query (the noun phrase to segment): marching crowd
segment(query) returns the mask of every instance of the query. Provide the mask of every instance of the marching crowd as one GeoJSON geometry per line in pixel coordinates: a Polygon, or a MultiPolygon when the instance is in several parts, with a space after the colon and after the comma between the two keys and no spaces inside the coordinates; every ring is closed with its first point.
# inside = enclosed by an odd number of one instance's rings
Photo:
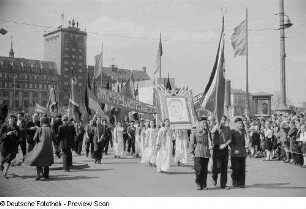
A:
{"type": "Polygon", "coordinates": [[[247,156],[252,157],[262,158],[266,161],[279,160],[306,168],[306,135],[305,122],[306,118],[304,114],[291,114],[279,115],[275,114],[267,118],[262,118],[242,116],[235,119],[235,127],[231,128],[226,125],[229,121],[224,115],[219,123],[214,117],[200,117],[198,123],[190,130],[180,130],[172,129],[169,119],[164,120],[162,126],[156,126],[155,121],[142,120],[119,121],[113,126],[106,121],[96,116],[87,124],[70,120],[67,115],[63,116],[59,113],[53,117],[46,115],[40,115],[36,113],[30,116],[21,112],[9,115],[0,114],[0,128],[1,169],[4,178],[8,178],[8,171],[20,148],[23,156],[23,163],[30,166],[37,166],[37,180],[49,178],[49,168],[54,162],[54,155],[63,160],[63,170],[69,172],[72,167],[72,149],[77,155],[81,155],[84,142],[86,156],[93,158],[96,164],[101,164],[103,155],[108,155],[108,149],[112,146],[114,157],[120,159],[125,151],[136,158],[140,158],[140,162],[156,168],[158,173],[169,173],[172,158],[179,167],[188,163],[188,156],[194,160],[195,179],[197,190],[207,189],[207,174],[211,171],[215,187],[220,173],[220,186],[224,189],[230,189],[227,185],[227,172],[229,158],[232,171],[231,176],[232,186],[245,188],[245,169],[247,156]]]}

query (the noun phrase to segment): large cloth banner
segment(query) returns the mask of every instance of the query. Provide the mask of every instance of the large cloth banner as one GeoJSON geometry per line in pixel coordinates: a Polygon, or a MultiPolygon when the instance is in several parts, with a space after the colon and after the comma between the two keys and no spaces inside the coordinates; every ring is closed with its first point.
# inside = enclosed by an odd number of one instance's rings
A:
{"type": "Polygon", "coordinates": [[[139,101],[134,99],[132,99],[122,95],[119,93],[108,90],[104,88],[100,88],[98,92],[97,96],[99,103],[103,103],[121,108],[128,110],[133,111],[150,114],[155,114],[158,112],[157,111],[156,107],[139,101]]]}
{"type": "Polygon", "coordinates": [[[169,93],[163,86],[157,86],[155,89],[155,95],[158,102],[156,103],[158,107],[159,113],[159,120],[170,119],[171,127],[175,129],[191,129],[197,122],[197,120],[193,104],[192,97],[192,90],[182,89],[178,94],[174,96],[169,93]]]}

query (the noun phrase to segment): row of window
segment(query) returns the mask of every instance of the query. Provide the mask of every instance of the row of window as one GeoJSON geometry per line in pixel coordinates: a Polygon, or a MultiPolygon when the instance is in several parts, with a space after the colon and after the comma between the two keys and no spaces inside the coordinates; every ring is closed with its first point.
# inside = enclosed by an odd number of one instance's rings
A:
{"type": "MultiPolygon", "coordinates": [[[[0,91],[0,96],[3,97],[9,97],[9,91],[0,91]]],[[[25,98],[30,97],[30,92],[21,92],[22,97],[25,98]]],[[[34,98],[38,98],[39,95],[38,92],[32,92],[33,99],[34,98]]],[[[41,94],[43,98],[47,98],[49,94],[50,93],[45,92],[41,92],[43,93],[41,94]]],[[[15,98],[18,98],[20,94],[20,91],[15,91],[15,98]]]]}
{"type": "MultiPolygon", "coordinates": [[[[79,59],[79,60],[83,59],[83,56],[79,55],[79,56],[73,54],[72,56],[71,54],[71,58],[74,59],[79,59]]],[[[70,57],[69,54],[65,53],[64,56],[65,58],[69,58],[70,57]]]]}
{"type": "MultiPolygon", "coordinates": [[[[68,72],[69,71],[68,67],[65,67],[63,68],[64,72],[68,72]]],[[[78,69],[78,72],[81,73],[84,71],[82,69],[78,69]]]]}
{"type": "MultiPolygon", "coordinates": [[[[65,60],[64,63],[64,65],[69,65],[69,61],[65,60]]],[[[74,61],[73,62],[72,60],[71,65],[76,66],[77,63],[74,61]]],[[[78,66],[83,66],[83,64],[84,63],[80,62],[79,61],[78,66]]]]}
{"type": "Polygon", "coordinates": [[[72,52],[76,52],[77,51],[81,53],[83,52],[83,49],[79,48],[80,49],[72,48],[68,47],[68,44],[65,44],[65,48],[64,46],[65,51],[69,51],[71,49],[72,52]]]}
{"type": "MultiPolygon", "coordinates": [[[[15,88],[26,89],[43,89],[47,90],[52,88],[52,85],[50,84],[33,83],[22,83],[16,82],[15,84],[15,88]]],[[[3,81],[1,82],[0,83],[0,87],[9,88],[14,88],[14,82],[11,82],[3,81]]],[[[58,89],[58,86],[56,85],[53,86],[55,87],[53,88],[58,89]]]]}
{"type": "Polygon", "coordinates": [[[1,63],[0,66],[0,70],[9,69],[9,70],[22,71],[34,73],[41,74],[45,74],[50,73],[50,71],[49,69],[45,69],[40,67],[24,66],[20,65],[19,63],[14,65],[13,63],[1,63]]]}
{"type": "MultiPolygon", "coordinates": [[[[83,83],[82,82],[78,82],[77,85],[81,87],[83,86],[83,83]]],[[[69,83],[68,81],[65,81],[63,84],[67,86],[69,83]]]]}
{"type": "Polygon", "coordinates": [[[58,77],[54,76],[40,75],[42,76],[38,75],[34,75],[20,74],[4,73],[0,72],[0,78],[4,78],[13,79],[14,77],[14,75],[17,80],[19,79],[22,80],[41,80],[54,81],[58,81],[58,77]]]}

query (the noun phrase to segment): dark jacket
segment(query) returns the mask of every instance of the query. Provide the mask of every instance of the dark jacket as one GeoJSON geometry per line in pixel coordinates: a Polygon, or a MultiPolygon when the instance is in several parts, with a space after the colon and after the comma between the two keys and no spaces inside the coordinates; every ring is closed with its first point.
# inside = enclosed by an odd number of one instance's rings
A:
{"type": "Polygon", "coordinates": [[[31,127],[36,127],[34,126],[40,127],[40,121],[32,122],[34,121],[30,121],[27,123],[26,130],[26,139],[28,143],[34,143],[34,140],[33,140],[35,133],[37,129],[34,130],[30,130],[31,127]]]}
{"type": "Polygon", "coordinates": [[[240,132],[239,130],[233,129],[232,131],[231,129],[232,140],[230,144],[231,152],[230,151],[231,157],[247,157],[247,155],[245,145],[246,145],[245,140],[246,142],[245,135],[246,133],[244,131],[240,132]],[[235,154],[234,151],[237,150],[240,152],[237,154],[235,154]]]}
{"type": "Polygon", "coordinates": [[[62,120],[58,118],[54,120],[52,127],[54,131],[56,137],[54,138],[54,142],[57,144],[59,144],[59,141],[57,136],[58,134],[58,130],[59,126],[63,124],[62,120]]]}
{"type": "Polygon", "coordinates": [[[58,141],[59,139],[61,149],[73,148],[74,146],[74,139],[76,135],[75,128],[73,125],[69,124],[64,124],[60,126],[59,125],[58,132],[58,141]]]}
{"type": "Polygon", "coordinates": [[[220,131],[218,131],[218,130],[213,133],[212,134],[213,152],[213,158],[228,156],[228,146],[221,150],[219,149],[220,145],[232,140],[231,131],[229,127],[227,126],[221,126],[220,131]]]}
{"type": "Polygon", "coordinates": [[[19,124],[19,128],[20,132],[19,141],[26,141],[27,131],[27,121],[24,119],[23,118],[19,124]]]}
{"type": "Polygon", "coordinates": [[[188,151],[196,157],[201,157],[208,158],[211,156],[210,154],[211,138],[211,134],[209,130],[199,130],[197,127],[196,129],[192,129],[190,137],[190,145],[189,147],[190,151],[188,151]]]}
{"type": "Polygon", "coordinates": [[[19,132],[19,128],[17,125],[13,127],[11,127],[5,124],[4,123],[1,127],[0,132],[0,147],[1,155],[4,156],[8,155],[9,154],[17,154],[18,152],[18,146],[19,132]],[[14,131],[16,132],[12,135],[7,135],[8,131],[9,133],[10,131],[14,131]]]}

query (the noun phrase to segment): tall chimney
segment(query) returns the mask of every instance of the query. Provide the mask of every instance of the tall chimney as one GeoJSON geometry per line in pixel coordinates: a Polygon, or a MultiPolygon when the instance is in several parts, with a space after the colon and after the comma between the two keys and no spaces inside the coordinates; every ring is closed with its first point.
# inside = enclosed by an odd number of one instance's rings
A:
{"type": "Polygon", "coordinates": [[[146,74],[146,66],[143,66],[142,69],[146,74]]]}

